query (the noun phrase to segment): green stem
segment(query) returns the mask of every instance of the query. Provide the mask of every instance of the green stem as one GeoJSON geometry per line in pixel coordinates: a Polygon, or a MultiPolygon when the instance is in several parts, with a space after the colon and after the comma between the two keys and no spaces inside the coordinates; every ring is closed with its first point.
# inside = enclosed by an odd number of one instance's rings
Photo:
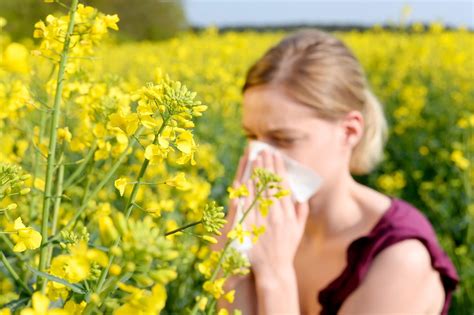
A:
{"type": "Polygon", "coordinates": [[[32,293],[31,289],[27,286],[25,282],[23,282],[10,264],[2,251],[0,251],[1,256],[0,257],[1,260],[8,271],[14,280],[15,281],[30,295],[32,294],[32,293]]]}
{"type": "Polygon", "coordinates": [[[165,236],[167,236],[178,232],[193,226],[198,224],[202,223],[202,220],[196,222],[194,222],[178,228],[174,230],[170,231],[166,233],[165,232],[165,236]]]}
{"type": "MultiPolygon", "coordinates": [[[[83,191],[83,195],[81,199],[81,205],[85,205],[89,202],[88,200],[90,199],[87,199],[89,195],[89,191],[91,186],[91,180],[92,176],[91,173],[93,168],[95,164],[95,161],[91,161],[93,162],[89,163],[86,172],[86,179],[85,186],[83,191]]],[[[79,221],[77,220],[75,220],[75,222],[71,227],[72,230],[74,230],[76,226],[79,221]]]]}
{"type": "Polygon", "coordinates": [[[14,246],[10,239],[5,235],[4,234],[0,234],[0,237],[5,243],[13,254],[21,261],[26,261],[26,258],[21,254],[17,252],[13,251],[14,246]]]}
{"type": "MultiPolygon", "coordinates": [[[[56,233],[58,220],[59,216],[59,211],[61,202],[61,198],[63,191],[64,169],[64,164],[59,167],[57,178],[57,182],[55,199],[53,209],[53,214],[51,230],[51,234],[53,235],[56,233]]],[[[48,268],[50,264],[52,256],[53,248],[53,246],[50,246],[46,264],[46,268],[48,268]]]]}
{"type": "MultiPolygon", "coordinates": [[[[142,164],[141,168],[137,177],[136,183],[134,185],[130,196],[127,201],[125,208],[125,215],[126,220],[130,216],[134,203],[136,195],[140,186],[140,182],[144,175],[149,164],[149,160],[145,159],[142,164]]],[[[106,280],[107,274],[116,256],[110,254],[108,263],[106,267],[102,271],[98,280],[95,292],[99,294],[106,280]]],[[[158,142],[158,138],[161,133],[166,125],[167,121],[166,118],[160,127],[159,131],[155,135],[153,142],[154,145],[158,142]]],[[[87,305],[83,312],[84,315],[90,314],[92,310],[92,306],[87,305]]],[[[118,246],[120,242],[120,237],[118,237],[113,246],[118,246]]]]}
{"type": "MultiPolygon", "coordinates": [[[[136,141],[134,138],[129,143],[127,147],[121,154],[116,162],[114,163],[109,171],[89,195],[85,199],[79,208],[69,222],[60,230],[52,237],[50,238],[50,242],[58,239],[62,231],[67,229],[71,227],[87,208],[89,201],[97,195],[100,191],[108,182],[115,173],[124,160],[128,154],[128,149],[133,146],[136,141]]],[[[142,125],[135,134],[137,136],[143,132],[144,128],[142,125]]]]}
{"type": "MultiPolygon", "coordinates": [[[[72,0],[69,13],[69,21],[59,66],[52,116],[50,127],[50,134],[46,178],[45,189],[43,199],[42,224],[41,226],[42,244],[48,242],[48,228],[52,189],[55,164],[55,154],[57,142],[57,130],[59,127],[60,107],[62,96],[63,86],[65,78],[65,73],[70,45],[71,34],[73,31],[76,11],[78,3],[78,0],[72,0]]],[[[48,254],[50,245],[43,246],[40,252],[39,271],[44,272],[46,267],[48,254]]],[[[38,277],[37,282],[37,286],[44,294],[46,287],[47,279],[42,277],[38,277]]]]}
{"type": "MultiPolygon", "coordinates": [[[[141,180],[143,177],[149,165],[150,160],[146,159],[143,162],[135,183],[132,189],[131,194],[127,201],[125,208],[126,213],[125,214],[125,219],[128,219],[130,215],[133,208],[133,204],[139,189],[141,180]]],[[[110,257],[108,266],[103,270],[100,276],[97,286],[96,291],[100,292],[102,286],[105,281],[108,271],[113,260],[115,258],[113,254],[110,257]]],[[[167,121],[168,120],[164,120],[159,130],[155,135],[153,142],[155,145],[158,141],[159,136],[163,130],[166,125],[167,121]]],[[[118,246],[120,240],[120,236],[115,242],[114,246],[118,246]]]]}
{"type": "Polygon", "coordinates": [[[86,156],[79,167],[75,170],[73,174],[71,174],[65,182],[64,185],[64,189],[67,189],[74,181],[83,171],[89,162],[93,157],[95,152],[95,150],[97,147],[97,142],[94,142],[86,156]]]}
{"type": "MultiPolygon", "coordinates": [[[[34,220],[37,213],[38,212],[34,211],[36,207],[36,201],[37,197],[36,193],[31,193],[29,196],[29,216],[31,220],[34,220]]],[[[37,150],[34,153],[34,162],[32,176],[32,186],[34,187],[36,179],[38,175],[38,168],[40,161],[40,154],[37,150]]],[[[47,117],[45,112],[41,112],[40,125],[40,127],[38,141],[39,145],[41,143],[44,135],[44,133],[46,122],[47,117]]]]}

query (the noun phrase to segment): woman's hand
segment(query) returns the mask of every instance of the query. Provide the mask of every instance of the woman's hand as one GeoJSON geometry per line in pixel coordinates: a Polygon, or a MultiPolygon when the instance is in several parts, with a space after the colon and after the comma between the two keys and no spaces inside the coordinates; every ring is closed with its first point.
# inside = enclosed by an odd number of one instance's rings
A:
{"type": "MultiPolygon", "coordinates": [[[[309,210],[308,203],[294,204],[289,195],[278,198],[271,196],[275,193],[275,189],[269,189],[262,197],[273,199],[273,204],[269,207],[267,215],[263,217],[257,207],[251,209],[244,221],[244,227],[248,228],[263,226],[265,227],[265,231],[260,237],[249,252],[249,257],[255,278],[258,314],[300,314],[297,279],[293,264],[295,255],[303,234],[309,210]]],[[[263,150],[252,165],[253,168],[257,167],[264,168],[280,176],[283,180],[279,184],[289,191],[289,186],[286,180],[286,170],[282,159],[279,155],[263,150]]],[[[255,198],[254,182],[248,183],[249,195],[246,199],[246,205],[255,198]]]]}
{"type": "MultiPolygon", "coordinates": [[[[296,252],[304,232],[305,226],[309,211],[309,207],[307,203],[293,203],[290,194],[280,198],[272,197],[275,189],[269,189],[262,196],[273,199],[273,203],[270,207],[267,215],[263,217],[257,206],[248,213],[248,215],[244,221],[244,225],[247,229],[251,229],[254,225],[258,227],[264,225],[266,230],[259,238],[250,251],[249,258],[256,278],[263,276],[264,278],[271,277],[294,271],[293,262],[296,252]]],[[[278,175],[283,179],[280,183],[284,189],[290,189],[286,177],[286,171],[283,160],[280,155],[267,151],[263,150],[253,163],[252,168],[259,167],[264,168],[278,175]]],[[[249,193],[248,200],[253,200],[256,194],[253,183],[249,185],[249,193]]]]}
{"type": "MultiPolygon", "coordinates": [[[[246,275],[234,275],[229,277],[224,284],[223,288],[225,292],[236,289],[234,303],[230,303],[221,297],[217,302],[218,308],[225,308],[231,311],[238,309],[242,311],[242,313],[250,315],[257,314],[257,303],[255,281],[252,271],[246,275]]],[[[212,250],[221,250],[224,246],[227,239],[227,234],[230,230],[235,219],[238,201],[238,199],[229,199],[229,209],[226,218],[227,222],[221,230],[222,234],[217,237],[218,243],[209,245],[212,250]]],[[[239,163],[232,186],[233,188],[237,188],[241,186],[243,173],[248,160],[249,148],[248,145],[240,159],[239,163]]],[[[219,273],[219,278],[222,274],[222,269],[219,273]]]]}

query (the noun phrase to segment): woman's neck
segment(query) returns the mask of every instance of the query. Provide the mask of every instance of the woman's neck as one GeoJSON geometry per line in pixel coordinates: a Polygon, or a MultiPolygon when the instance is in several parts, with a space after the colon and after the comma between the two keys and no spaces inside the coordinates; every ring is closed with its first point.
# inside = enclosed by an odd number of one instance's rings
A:
{"type": "Polygon", "coordinates": [[[303,237],[317,242],[326,243],[327,241],[343,239],[361,229],[365,216],[361,201],[364,188],[358,183],[348,174],[336,182],[326,184],[324,188],[313,196],[309,201],[310,211],[307,222],[305,232],[303,237]]]}

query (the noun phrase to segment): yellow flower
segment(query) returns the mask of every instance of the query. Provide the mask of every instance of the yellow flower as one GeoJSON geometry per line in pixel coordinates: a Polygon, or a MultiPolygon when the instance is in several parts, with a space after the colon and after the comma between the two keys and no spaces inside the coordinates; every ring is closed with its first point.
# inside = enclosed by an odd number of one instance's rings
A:
{"type": "Polygon", "coordinates": [[[110,267],[110,274],[116,276],[120,275],[120,274],[122,270],[122,268],[117,264],[112,264],[110,267]]]}
{"type": "Polygon", "coordinates": [[[124,132],[128,135],[132,135],[137,130],[139,121],[138,117],[136,113],[126,114],[122,113],[124,112],[120,112],[118,113],[114,113],[109,116],[110,120],[110,126],[114,128],[118,129],[124,132]]]}
{"type": "Polygon", "coordinates": [[[150,165],[152,165],[160,163],[166,158],[168,153],[171,149],[172,148],[168,147],[164,148],[164,144],[163,139],[159,139],[159,141],[160,145],[152,144],[148,145],[145,150],[145,154],[144,155],[146,159],[150,160],[150,165]]]}
{"type": "Polygon", "coordinates": [[[163,149],[167,149],[169,146],[169,142],[164,136],[160,134],[158,137],[158,142],[159,146],[163,149]]]}
{"type": "Polygon", "coordinates": [[[258,226],[252,224],[252,233],[253,235],[252,242],[255,243],[257,242],[259,236],[264,233],[266,229],[264,225],[258,226]]]}
{"type": "Polygon", "coordinates": [[[186,154],[182,153],[182,154],[177,160],[176,158],[176,163],[181,165],[186,164],[189,160],[191,165],[196,165],[196,162],[194,158],[194,151],[189,154],[186,154]]]}
{"type": "Polygon", "coordinates": [[[73,299],[71,299],[67,301],[64,306],[64,310],[68,312],[70,314],[82,314],[83,311],[86,306],[86,302],[85,301],[81,301],[79,304],[74,302],[73,299]]]}
{"type": "Polygon", "coordinates": [[[121,283],[117,284],[121,290],[131,293],[130,295],[126,297],[126,302],[120,307],[114,311],[114,315],[144,314],[159,314],[163,308],[165,304],[167,297],[166,290],[162,284],[156,284],[152,287],[152,291],[144,290],[128,285],[121,283]]]}
{"type": "Polygon", "coordinates": [[[468,159],[464,157],[463,152],[459,150],[454,150],[451,154],[450,159],[451,157],[451,159],[459,169],[464,170],[468,168],[470,164],[469,160],[468,159]]]}
{"type": "Polygon", "coordinates": [[[59,299],[63,299],[63,300],[67,299],[67,298],[69,294],[69,289],[64,285],[60,283],[53,281],[49,281],[47,284],[46,294],[49,299],[54,301],[59,299]]]}
{"type": "Polygon", "coordinates": [[[49,310],[48,308],[50,303],[49,299],[40,292],[35,292],[32,297],[32,308],[28,308],[24,309],[19,313],[22,315],[64,315],[68,314],[68,312],[64,310],[60,309],[55,309],[49,310]]]}
{"type": "Polygon", "coordinates": [[[392,174],[382,174],[377,180],[377,185],[378,185],[383,189],[388,192],[393,192],[399,190],[400,190],[405,187],[406,183],[404,175],[402,171],[396,171],[392,174]]]}
{"type": "Polygon", "coordinates": [[[197,105],[192,107],[193,112],[192,115],[197,117],[202,116],[202,112],[206,111],[208,107],[209,106],[203,105],[197,105]]]}
{"type": "Polygon", "coordinates": [[[64,141],[68,142],[69,144],[70,140],[71,142],[72,136],[68,128],[69,127],[64,127],[66,128],[60,128],[57,130],[57,134],[58,142],[61,143],[64,141]]]}
{"type": "Polygon", "coordinates": [[[211,293],[217,300],[224,293],[223,289],[223,285],[226,279],[227,278],[219,278],[212,282],[213,281],[207,280],[203,285],[203,289],[208,292],[211,293]]]}
{"type": "Polygon", "coordinates": [[[241,244],[245,241],[244,240],[245,236],[250,236],[250,232],[243,229],[243,227],[241,224],[237,224],[237,226],[230,231],[228,232],[227,237],[232,238],[230,239],[235,239],[237,238],[241,244]]]}
{"type": "Polygon", "coordinates": [[[262,216],[265,217],[268,215],[269,207],[274,203],[272,199],[260,199],[258,205],[258,209],[262,216]]]}
{"type": "Polygon", "coordinates": [[[429,152],[429,148],[428,147],[423,145],[424,146],[420,146],[418,150],[418,151],[422,156],[426,156],[429,152]]]}
{"type": "Polygon", "coordinates": [[[119,29],[116,23],[120,21],[119,16],[118,18],[117,14],[113,14],[115,15],[105,15],[103,19],[105,23],[105,25],[109,28],[114,29],[112,30],[117,30],[119,29]]]}
{"type": "Polygon", "coordinates": [[[207,241],[211,243],[216,244],[218,242],[217,239],[211,236],[207,235],[203,235],[202,238],[207,241]]]}
{"type": "Polygon", "coordinates": [[[18,217],[14,223],[14,229],[17,233],[18,239],[16,240],[16,244],[13,249],[16,252],[22,252],[28,249],[34,249],[38,248],[41,244],[42,238],[41,234],[30,227],[26,227],[23,223],[21,217],[18,217]]]}
{"type": "Polygon", "coordinates": [[[204,311],[206,307],[208,300],[208,298],[204,296],[199,296],[195,298],[198,303],[198,309],[202,311],[204,311]]]}
{"type": "Polygon", "coordinates": [[[247,188],[245,184],[243,184],[237,188],[229,187],[228,186],[227,190],[229,193],[229,198],[231,199],[238,198],[242,196],[248,196],[249,194],[248,188],[247,188]]]}
{"type": "Polygon", "coordinates": [[[281,198],[285,196],[290,195],[290,191],[287,189],[282,189],[280,190],[272,196],[276,198],[281,198]]]}
{"type": "Polygon", "coordinates": [[[176,140],[176,145],[178,149],[182,152],[186,154],[190,154],[192,150],[195,146],[195,144],[192,133],[188,131],[182,131],[176,140]]]}
{"type": "Polygon", "coordinates": [[[194,141],[192,133],[188,131],[182,131],[176,140],[176,145],[179,151],[182,152],[182,156],[178,159],[177,158],[176,163],[180,164],[184,164],[191,160],[191,165],[195,165],[196,163],[194,159],[194,151],[195,153],[197,147],[194,141]]]}
{"type": "Polygon", "coordinates": [[[229,315],[229,313],[227,309],[223,308],[222,308],[218,311],[217,315],[229,315]]]}
{"type": "Polygon", "coordinates": [[[183,172],[178,172],[178,174],[173,177],[174,178],[169,179],[165,182],[167,185],[175,187],[180,190],[186,190],[188,189],[190,185],[187,181],[185,177],[185,173],[183,172]]]}
{"type": "Polygon", "coordinates": [[[89,262],[86,257],[83,257],[75,255],[60,255],[53,258],[52,263],[50,269],[50,273],[56,276],[64,279],[72,283],[76,283],[88,278],[90,274],[90,266],[89,262]]]}
{"type": "Polygon", "coordinates": [[[114,185],[119,191],[121,196],[123,196],[125,189],[125,188],[128,183],[128,181],[126,177],[120,177],[119,179],[115,180],[114,185]]]}
{"type": "Polygon", "coordinates": [[[100,238],[101,240],[104,245],[111,245],[119,236],[119,235],[116,229],[112,220],[109,216],[101,216],[99,219],[99,230],[100,238]]]}
{"type": "MultiPolygon", "coordinates": [[[[89,249],[86,241],[83,240],[75,245],[70,247],[70,254],[65,254],[59,255],[53,258],[49,272],[54,275],[72,283],[76,283],[85,280],[91,276],[93,263],[95,263],[102,267],[106,266],[108,262],[108,258],[105,253],[97,249],[89,249]]],[[[47,292],[54,295],[54,291],[58,291],[57,293],[62,294],[60,289],[64,289],[61,284],[59,284],[51,288],[53,292],[47,292]]]]}
{"type": "Polygon", "coordinates": [[[28,63],[28,58],[29,54],[28,49],[24,46],[18,43],[12,43],[7,45],[3,52],[3,56],[0,53],[0,57],[3,57],[1,64],[5,68],[9,71],[21,73],[27,73],[29,68],[28,63]]]}
{"type": "Polygon", "coordinates": [[[228,302],[233,303],[235,296],[235,290],[232,290],[228,292],[224,295],[224,297],[228,302]]]}

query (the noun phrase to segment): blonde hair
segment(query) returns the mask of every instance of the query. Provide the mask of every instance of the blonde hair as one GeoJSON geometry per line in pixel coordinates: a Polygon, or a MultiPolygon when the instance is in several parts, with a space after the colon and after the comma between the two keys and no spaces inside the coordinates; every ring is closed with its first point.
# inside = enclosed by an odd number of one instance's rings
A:
{"type": "Polygon", "coordinates": [[[330,120],[336,120],[352,110],[360,111],[364,119],[364,131],[360,140],[353,149],[350,162],[350,172],[357,175],[367,174],[383,159],[383,149],[388,136],[388,128],[382,105],[371,91],[363,70],[359,62],[348,47],[340,40],[328,33],[317,29],[309,29],[303,28],[285,37],[276,45],[272,47],[258,60],[250,68],[247,73],[246,80],[242,88],[242,93],[251,87],[268,84],[281,86],[290,97],[303,104],[311,106],[319,117],[330,120]]]}

